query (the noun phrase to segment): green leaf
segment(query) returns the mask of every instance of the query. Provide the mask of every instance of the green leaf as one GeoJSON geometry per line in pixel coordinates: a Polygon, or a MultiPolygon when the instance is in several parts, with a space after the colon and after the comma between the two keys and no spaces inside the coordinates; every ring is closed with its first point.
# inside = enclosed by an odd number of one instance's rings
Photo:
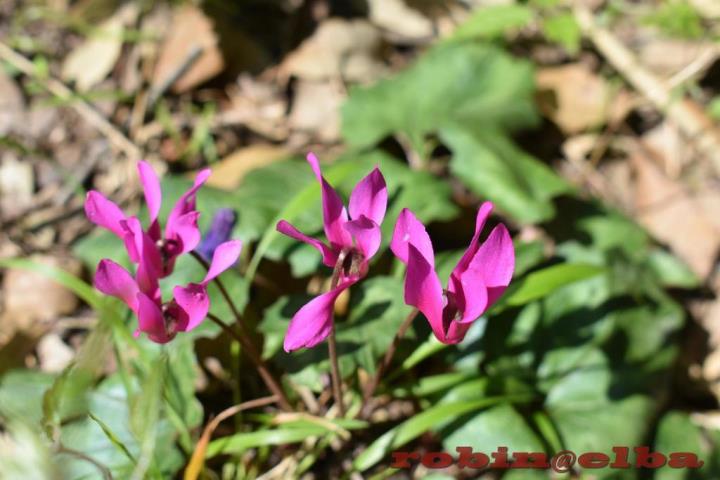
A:
{"type": "Polygon", "coordinates": [[[542,27],[544,35],[549,41],[557,43],[564,47],[570,54],[574,54],[579,51],[582,33],[580,28],[572,13],[560,13],[544,20],[542,27]]]}
{"type": "Polygon", "coordinates": [[[472,446],[475,451],[490,452],[495,451],[498,446],[507,446],[509,451],[538,452],[544,451],[543,445],[524,419],[510,403],[502,403],[498,405],[482,411],[469,418],[462,418],[457,423],[457,428],[449,428],[449,432],[443,441],[443,449],[448,452],[455,452],[458,446],[472,446]]]}
{"type": "Polygon", "coordinates": [[[381,460],[389,453],[416,438],[427,431],[452,421],[464,414],[499,403],[512,400],[506,397],[488,397],[479,400],[444,404],[433,407],[419,413],[393,428],[378,438],[357,457],[353,463],[354,468],[359,471],[367,470],[381,460]]]}
{"type": "MultiPolygon", "coordinates": [[[[703,472],[703,478],[715,478],[717,474],[713,475],[708,469],[718,470],[717,466],[707,461],[710,453],[707,448],[702,448],[705,441],[702,430],[693,423],[687,413],[676,411],[670,411],[663,416],[659,424],[653,450],[667,455],[673,452],[685,452],[694,453],[698,459],[705,462],[705,467],[697,472],[703,472]]],[[[697,477],[692,470],[667,468],[656,469],[655,480],[689,480],[697,477]]]]}
{"type": "Polygon", "coordinates": [[[506,213],[522,223],[535,223],[555,217],[555,209],[551,200],[556,196],[570,191],[569,185],[554,173],[551,169],[517,147],[500,131],[475,125],[472,132],[464,126],[449,126],[440,130],[440,136],[453,153],[450,165],[451,173],[462,181],[469,189],[482,198],[495,202],[499,210],[506,213]]]}
{"type": "Polygon", "coordinates": [[[342,108],[342,134],[353,147],[369,147],[389,135],[399,133],[406,135],[421,158],[426,159],[425,136],[450,123],[473,124],[481,128],[502,130],[533,125],[537,118],[532,98],[534,87],[531,65],[527,62],[513,58],[499,49],[489,45],[453,42],[434,46],[411,67],[392,78],[381,81],[369,88],[352,88],[349,99],[342,108]]]}
{"type": "Polygon", "coordinates": [[[211,442],[208,446],[206,457],[209,458],[220,454],[239,453],[251,448],[273,445],[282,445],[295,443],[299,443],[310,437],[320,437],[333,432],[319,425],[313,424],[312,426],[300,427],[278,428],[270,430],[263,430],[244,433],[240,433],[230,436],[217,439],[211,442]]]}
{"type": "Polygon", "coordinates": [[[700,285],[700,280],[685,263],[672,254],[662,249],[654,249],[649,253],[648,260],[648,264],[653,273],[656,275],[659,282],[666,287],[695,288],[700,285]]]}
{"type": "Polygon", "coordinates": [[[478,8],[474,10],[471,16],[453,32],[448,41],[475,39],[490,39],[499,37],[503,35],[507,32],[525,26],[531,22],[532,18],[532,11],[525,6],[513,4],[507,5],[494,5],[478,8]]]}
{"type": "Polygon", "coordinates": [[[511,285],[511,292],[505,295],[501,302],[512,306],[522,305],[546,296],[550,293],[566,285],[593,277],[602,273],[604,269],[595,265],[566,263],[551,266],[529,274],[515,283],[515,287],[511,285]]]}

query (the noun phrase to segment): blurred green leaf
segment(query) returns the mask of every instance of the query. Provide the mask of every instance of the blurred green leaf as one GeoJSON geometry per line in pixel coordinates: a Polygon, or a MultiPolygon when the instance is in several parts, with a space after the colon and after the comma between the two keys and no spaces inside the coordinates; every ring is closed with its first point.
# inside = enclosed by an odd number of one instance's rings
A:
{"type": "Polygon", "coordinates": [[[295,443],[299,443],[310,437],[318,437],[333,433],[331,431],[317,424],[300,428],[292,427],[287,427],[243,433],[239,433],[228,437],[223,437],[212,441],[208,446],[206,457],[210,458],[219,454],[238,453],[248,449],[261,446],[290,444],[295,443]]]}
{"type": "Polygon", "coordinates": [[[490,39],[499,37],[511,30],[526,26],[532,19],[532,10],[522,5],[510,4],[506,5],[492,5],[475,9],[470,17],[455,30],[447,41],[475,39],[490,39]]]}
{"type": "Polygon", "coordinates": [[[569,54],[574,54],[578,52],[580,48],[580,44],[582,37],[582,33],[580,28],[572,13],[561,13],[551,16],[543,21],[542,27],[544,35],[548,40],[559,44],[567,50],[569,54]]]}
{"type": "Polygon", "coordinates": [[[531,126],[537,119],[532,98],[534,86],[532,70],[529,63],[512,57],[492,46],[473,43],[449,43],[437,45],[429,50],[411,67],[393,77],[366,88],[352,88],[349,99],[342,108],[342,133],[347,142],[356,147],[369,147],[389,135],[399,133],[406,135],[416,152],[424,159],[428,157],[425,145],[425,136],[450,123],[475,125],[480,129],[487,128],[498,130],[531,126]]]}
{"type": "Polygon", "coordinates": [[[531,273],[511,285],[511,289],[501,301],[502,303],[515,306],[525,304],[543,297],[554,291],[568,284],[584,280],[595,276],[603,272],[603,268],[594,265],[565,263],[551,266],[531,273]]]}

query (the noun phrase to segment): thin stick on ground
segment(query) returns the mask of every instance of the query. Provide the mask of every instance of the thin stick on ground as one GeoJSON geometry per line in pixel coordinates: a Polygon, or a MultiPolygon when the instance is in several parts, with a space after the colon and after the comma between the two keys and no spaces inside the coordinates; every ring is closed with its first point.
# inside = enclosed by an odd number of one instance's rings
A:
{"type": "Polygon", "coordinates": [[[0,41],[0,59],[4,60],[23,73],[41,83],[51,94],[64,99],[73,98],[70,106],[83,118],[107,138],[109,142],[128,157],[135,160],[141,157],[140,149],[95,109],[76,95],[73,91],[60,81],[51,77],[41,77],[37,74],[35,66],[32,62],[0,41]]]}
{"type": "MultiPolygon", "coordinates": [[[[340,417],[344,417],[346,412],[344,405],[342,387],[342,379],[340,372],[338,360],[336,339],[334,322],[332,322],[331,329],[328,339],[328,350],[331,369],[331,377],[333,394],[338,411],[340,417]]],[[[329,291],[335,290],[339,282],[347,252],[343,249],[340,253],[336,262],[330,284],[329,291]]]]}
{"type": "MultiPolygon", "coordinates": [[[[278,404],[285,411],[292,412],[293,409],[279,383],[272,374],[256,348],[243,324],[241,315],[220,278],[216,276],[213,280],[218,287],[223,297],[230,308],[235,318],[235,325],[237,325],[239,332],[223,322],[221,319],[209,312],[208,317],[215,323],[219,325],[226,333],[230,335],[239,342],[243,350],[257,368],[266,385],[270,391],[278,397],[278,404]]],[[[209,264],[196,252],[192,250],[191,255],[207,270],[209,270],[209,264]]]]}
{"type": "Polygon", "coordinates": [[[242,411],[267,405],[277,402],[279,400],[277,396],[273,396],[256,399],[241,403],[228,408],[224,410],[210,421],[208,423],[204,429],[184,473],[184,480],[196,480],[200,474],[205,458],[206,451],[212,434],[222,421],[242,411]]]}
{"type": "Polygon", "coordinates": [[[392,342],[388,348],[372,379],[364,389],[362,406],[360,410],[360,417],[365,418],[370,414],[371,410],[370,401],[382,377],[389,367],[396,351],[398,344],[420,311],[414,308],[408,315],[399,328],[392,342]]]}
{"type": "Polygon", "coordinates": [[[590,39],[597,49],[605,58],[627,81],[631,85],[642,94],[659,110],[675,123],[688,139],[693,142],[699,151],[711,160],[716,171],[720,174],[720,133],[701,106],[687,97],[676,98],[668,84],[655,76],[640,63],[626,46],[610,31],[598,25],[591,10],[576,0],[573,5],[574,14],[585,35],[590,39]]]}

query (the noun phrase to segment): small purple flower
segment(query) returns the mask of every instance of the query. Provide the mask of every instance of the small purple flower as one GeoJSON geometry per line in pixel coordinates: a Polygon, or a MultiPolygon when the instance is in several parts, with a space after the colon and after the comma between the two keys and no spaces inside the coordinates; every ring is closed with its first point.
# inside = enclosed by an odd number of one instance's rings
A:
{"type": "Polygon", "coordinates": [[[227,208],[221,208],[216,211],[214,215],[210,226],[201,242],[196,250],[205,260],[209,261],[212,257],[215,250],[220,244],[229,240],[233,229],[237,220],[237,216],[234,210],[227,208]]]}

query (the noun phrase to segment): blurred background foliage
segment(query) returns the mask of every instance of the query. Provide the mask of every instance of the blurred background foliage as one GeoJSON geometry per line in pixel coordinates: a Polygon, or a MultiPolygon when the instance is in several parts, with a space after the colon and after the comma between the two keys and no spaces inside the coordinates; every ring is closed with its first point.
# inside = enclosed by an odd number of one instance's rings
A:
{"type": "MultiPolygon", "coordinates": [[[[483,478],[523,479],[550,478],[543,471],[467,472],[451,467],[431,477],[424,467],[402,472],[388,468],[392,450],[453,451],[460,445],[477,450],[609,452],[613,446],[648,445],[659,452],[691,451],[706,463],[701,470],[573,470],[570,478],[657,479],[719,478],[718,379],[718,317],[716,265],[719,242],[716,134],[720,16],[713,1],[424,1],[378,0],[342,2],[311,0],[160,2],[95,0],[34,2],[0,1],[0,215],[0,266],[4,268],[0,353],[0,478],[181,478],[206,423],[225,408],[265,394],[262,383],[235,343],[210,322],[162,347],[132,335],[135,321],[119,302],[101,296],[89,282],[100,258],[126,262],[117,238],[89,227],[80,213],[85,191],[97,187],[146,219],[133,171],[138,152],[163,171],[163,216],[191,182],[191,172],[206,164],[215,172],[198,198],[203,232],[219,208],[233,208],[239,216],[232,235],[246,245],[238,267],[222,277],[300,414],[282,414],[272,408],[241,413],[218,427],[207,447],[202,478],[483,478]],[[407,206],[426,224],[435,243],[439,276],[446,279],[472,235],[476,207],[486,199],[496,203],[495,218],[511,227],[517,251],[516,279],[502,299],[473,326],[462,345],[448,346],[435,341],[424,318],[414,321],[378,391],[373,415],[366,421],[353,418],[360,408],[360,393],[410,309],[403,303],[403,268],[387,248],[400,209],[407,206]],[[351,413],[344,420],[330,407],[326,346],[286,354],[280,346],[289,320],[300,305],[322,290],[330,273],[314,249],[278,235],[274,224],[284,218],[305,232],[322,232],[319,188],[302,155],[312,148],[325,162],[325,176],[344,195],[376,164],[387,180],[390,199],[381,248],[368,277],[339,302],[336,313],[340,359],[351,413]],[[664,95],[695,113],[657,104],[664,95]],[[111,133],[85,112],[87,106],[111,125],[111,133]],[[617,57],[629,52],[633,64],[619,66],[617,57]],[[643,90],[655,81],[666,91],[643,90]]],[[[202,268],[190,259],[181,259],[165,287],[202,278],[202,268]]],[[[231,324],[232,314],[211,285],[212,312],[231,324]]]]}

